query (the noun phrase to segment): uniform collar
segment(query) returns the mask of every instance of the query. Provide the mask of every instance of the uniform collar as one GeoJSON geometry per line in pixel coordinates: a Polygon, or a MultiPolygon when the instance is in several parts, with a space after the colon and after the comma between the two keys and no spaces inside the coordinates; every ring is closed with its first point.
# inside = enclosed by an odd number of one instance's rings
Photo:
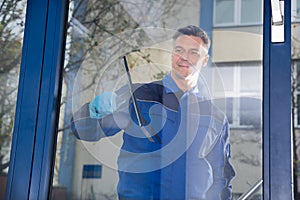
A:
{"type": "MultiPolygon", "coordinates": [[[[162,80],[163,86],[165,87],[166,93],[173,93],[182,92],[179,88],[175,82],[172,78],[170,73],[166,75],[162,80]]],[[[192,93],[198,96],[202,97],[202,94],[201,96],[199,90],[198,86],[195,86],[195,87],[185,93],[189,92],[187,93],[192,93]]]]}

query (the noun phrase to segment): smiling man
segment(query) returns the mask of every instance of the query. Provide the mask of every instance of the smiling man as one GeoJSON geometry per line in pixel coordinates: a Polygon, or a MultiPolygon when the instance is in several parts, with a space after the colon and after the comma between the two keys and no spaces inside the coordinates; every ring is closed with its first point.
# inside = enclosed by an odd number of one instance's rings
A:
{"type": "Polygon", "coordinates": [[[200,69],[205,66],[209,58],[208,53],[210,41],[206,33],[197,26],[188,26],[178,30],[174,36],[174,45],[172,55],[172,71],[160,81],[144,84],[134,84],[134,91],[141,116],[146,127],[151,132],[153,143],[146,138],[137,123],[137,119],[131,97],[126,86],[115,92],[106,92],[99,95],[91,102],[85,105],[73,116],[72,125],[72,130],[79,139],[90,141],[95,141],[107,136],[111,136],[123,130],[123,142],[118,160],[119,181],[117,191],[120,200],[152,200],[156,199],[175,200],[192,199],[224,200],[231,199],[231,180],[235,174],[233,168],[229,162],[230,156],[229,131],[227,118],[211,101],[203,96],[200,91],[202,86],[198,84],[200,69]]]}
{"type": "Polygon", "coordinates": [[[205,32],[198,28],[193,26],[190,26],[182,29],[179,29],[177,33],[173,36],[174,42],[174,49],[172,55],[172,69],[171,76],[179,88],[183,91],[187,91],[196,86],[198,79],[199,75],[199,71],[201,67],[205,66],[209,58],[208,54],[208,50],[210,45],[210,41],[208,37],[205,32]]]}

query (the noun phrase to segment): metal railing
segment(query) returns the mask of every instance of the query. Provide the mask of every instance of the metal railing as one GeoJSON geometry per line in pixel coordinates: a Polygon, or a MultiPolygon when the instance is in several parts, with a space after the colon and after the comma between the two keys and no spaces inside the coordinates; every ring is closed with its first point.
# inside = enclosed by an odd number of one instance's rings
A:
{"type": "Polygon", "coordinates": [[[261,186],[263,182],[264,181],[260,178],[253,186],[249,188],[249,190],[242,194],[238,199],[239,200],[245,200],[247,199],[257,192],[257,191],[261,186]]]}

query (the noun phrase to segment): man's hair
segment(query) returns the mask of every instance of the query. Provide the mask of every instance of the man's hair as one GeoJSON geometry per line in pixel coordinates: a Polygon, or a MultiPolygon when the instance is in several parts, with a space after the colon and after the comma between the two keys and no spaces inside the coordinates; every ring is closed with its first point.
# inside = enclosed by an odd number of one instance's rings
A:
{"type": "Polygon", "coordinates": [[[201,38],[204,44],[207,48],[208,50],[210,47],[210,40],[208,36],[205,31],[198,27],[193,25],[188,25],[188,26],[181,28],[180,27],[174,35],[173,34],[173,39],[174,41],[179,37],[183,35],[193,36],[201,38]]]}

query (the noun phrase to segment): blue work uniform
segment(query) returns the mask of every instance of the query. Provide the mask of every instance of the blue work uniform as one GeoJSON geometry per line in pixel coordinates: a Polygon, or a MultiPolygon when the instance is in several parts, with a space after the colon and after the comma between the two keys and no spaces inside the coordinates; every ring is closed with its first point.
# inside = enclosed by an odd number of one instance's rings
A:
{"type": "MultiPolygon", "coordinates": [[[[231,199],[231,180],[235,175],[234,170],[229,161],[230,157],[229,130],[228,124],[225,114],[200,94],[198,86],[184,93],[176,85],[170,75],[166,75],[161,81],[144,84],[135,84],[134,88],[141,117],[146,129],[151,135],[152,143],[138,125],[138,121],[133,105],[131,101],[114,113],[99,119],[94,119],[89,117],[88,105],[83,106],[74,116],[72,123],[72,130],[79,139],[95,141],[107,136],[111,136],[118,133],[121,129],[119,124],[123,117],[132,119],[124,129],[123,142],[118,159],[118,171],[119,175],[118,194],[120,200],[153,200],[157,199],[174,200],[181,200],[186,199],[191,200],[202,199],[215,200],[220,199],[224,200],[231,199]]],[[[116,92],[117,96],[121,99],[129,99],[127,90],[125,86],[116,92]]]]}

